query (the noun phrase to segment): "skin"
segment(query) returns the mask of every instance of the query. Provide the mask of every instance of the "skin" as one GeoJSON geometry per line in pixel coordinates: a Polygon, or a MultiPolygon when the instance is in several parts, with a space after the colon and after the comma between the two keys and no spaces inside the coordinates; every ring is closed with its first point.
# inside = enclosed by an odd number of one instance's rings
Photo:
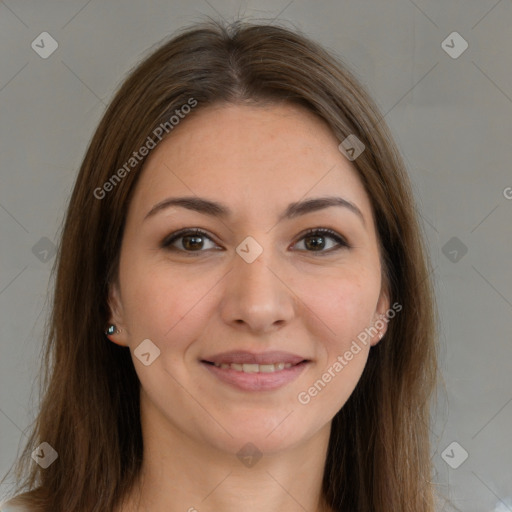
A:
{"type": "Polygon", "coordinates": [[[129,208],[121,250],[118,280],[110,292],[111,320],[122,332],[109,336],[112,342],[129,347],[141,385],[141,420],[144,442],[143,475],[121,510],[182,511],[327,511],[321,500],[321,484],[332,418],[350,396],[362,374],[370,350],[380,339],[378,334],[305,406],[297,401],[298,394],[309,389],[365,329],[371,326],[390,306],[382,284],[377,237],[369,199],[352,163],[338,149],[339,142],[322,120],[300,107],[288,105],[252,106],[237,104],[198,108],[149,154],[129,208]],[[274,391],[240,391],[220,381],[199,362],[208,355],[236,349],[258,352],[281,350],[297,354],[311,361],[297,379],[274,391]],[[223,203],[233,211],[232,218],[221,219],[173,205],[145,219],[152,207],[164,199],[179,196],[198,196],[223,203]],[[365,222],[346,207],[330,207],[291,219],[277,220],[290,202],[336,194],[354,203],[361,211],[365,222]],[[188,250],[184,237],[174,242],[175,252],[161,246],[161,241],[181,228],[200,228],[210,235],[188,250]],[[306,229],[328,227],[347,239],[352,248],[344,247],[325,234],[325,247],[315,250],[301,234],[306,229]],[[249,235],[264,249],[256,260],[248,264],[234,250],[249,235]],[[160,355],[147,367],[132,353],[144,339],[149,339],[160,349],[160,355]],[[249,441],[264,455],[252,468],[244,465],[235,454],[249,441]]]}

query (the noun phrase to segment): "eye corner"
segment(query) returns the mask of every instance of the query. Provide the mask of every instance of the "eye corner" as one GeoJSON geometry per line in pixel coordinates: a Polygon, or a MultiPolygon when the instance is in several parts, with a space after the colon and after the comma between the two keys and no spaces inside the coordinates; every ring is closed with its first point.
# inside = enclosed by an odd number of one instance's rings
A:
{"type": "Polygon", "coordinates": [[[212,251],[225,250],[215,241],[214,237],[207,232],[199,228],[183,228],[166,235],[159,244],[159,247],[164,250],[183,254],[189,256],[193,256],[212,251]],[[187,237],[185,236],[198,236],[209,241],[217,247],[205,249],[201,248],[197,250],[187,250],[172,246],[172,244],[181,238],[187,237]]]}
{"type": "Polygon", "coordinates": [[[326,255],[334,253],[342,249],[351,249],[352,246],[345,237],[333,229],[322,227],[310,228],[299,234],[297,240],[291,245],[294,246],[300,242],[305,238],[313,236],[320,236],[330,238],[336,242],[337,246],[331,248],[327,250],[312,251],[300,250],[300,252],[322,255],[326,255]]]}

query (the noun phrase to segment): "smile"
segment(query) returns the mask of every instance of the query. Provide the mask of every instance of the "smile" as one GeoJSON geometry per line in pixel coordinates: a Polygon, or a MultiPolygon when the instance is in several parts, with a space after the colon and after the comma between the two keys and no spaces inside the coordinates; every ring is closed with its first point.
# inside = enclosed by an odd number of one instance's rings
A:
{"type": "Polygon", "coordinates": [[[294,365],[290,363],[278,362],[280,363],[266,364],[248,364],[230,363],[232,364],[224,363],[214,363],[214,367],[215,366],[222,369],[230,369],[241,372],[250,373],[271,373],[285,369],[289,368],[294,365]]]}
{"type": "Polygon", "coordinates": [[[202,364],[216,380],[240,391],[273,391],[283,387],[295,380],[306,368],[312,362],[305,360],[294,364],[281,362],[261,364],[253,363],[215,363],[202,360],[202,364]]]}

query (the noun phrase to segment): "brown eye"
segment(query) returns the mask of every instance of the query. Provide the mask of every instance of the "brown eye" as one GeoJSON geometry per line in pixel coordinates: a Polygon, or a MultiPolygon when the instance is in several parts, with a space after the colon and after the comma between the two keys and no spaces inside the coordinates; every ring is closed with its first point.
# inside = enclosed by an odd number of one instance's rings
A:
{"type": "MultiPolygon", "coordinates": [[[[184,229],[171,234],[165,238],[161,244],[162,248],[172,251],[177,251],[187,253],[200,253],[209,250],[222,250],[205,231],[198,229],[184,229]],[[208,242],[214,245],[211,247],[205,246],[208,242]]],[[[304,249],[298,249],[305,252],[324,254],[333,252],[342,248],[350,248],[350,246],[344,238],[336,232],[326,228],[316,229],[312,229],[303,234],[299,241],[293,244],[304,243],[304,249]]]]}
{"type": "MultiPolygon", "coordinates": [[[[203,252],[204,246],[206,241],[214,242],[204,231],[197,229],[192,230],[181,230],[172,234],[163,241],[161,245],[162,247],[167,249],[188,252],[203,252]]],[[[210,249],[208,246],[206,249],[210,249]]],[[[215,244],[216,247],[219,247],[215,244]]]]}
{"type": "Polygon", "coordinates": [[[314,229],[310,230],[303,235],[299,242],[304,241],[304,247],[307,252],[329,253],[343,247],[347,248],[351,247],[349,245],[343,237],[337,233],[327,228],[320,229],[314,229]],[[328,242],[329,239],[334,240],[334,244],[328,242]]]}

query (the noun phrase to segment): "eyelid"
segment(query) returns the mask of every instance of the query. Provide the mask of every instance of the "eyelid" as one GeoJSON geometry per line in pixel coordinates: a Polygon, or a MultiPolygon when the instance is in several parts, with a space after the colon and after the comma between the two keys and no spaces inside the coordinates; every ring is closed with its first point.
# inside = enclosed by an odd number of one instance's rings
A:
{"type": "MultiPolygon", "coordinates": [[[[308,236],[319,235],[319,236],[326,235],[336,241],[338,246],[325,251],[300,251],[303,252],[322,255],[330,253],[344,248],[348,249],[353,248],[346,239],[346,238],[337,232],[329,228],[318,227],[316,228],[310,228],[297,235],[295,242],[293,242],[292,246],[296,244],[308,236]]],[[[187,236],[199,235],[206,238],[214,243],[216,243],[212,236],[207,232],[199,228],[184,228],[167,235],[160,244],[162,248],[169,250],[174,250],[178,252],[182,252],[190,255],[196,253],[206,252],[205,250],[191,251],[186,251],[172,246],[171,244],[182,237],[187,236]]],[[[216,250],[220,249],[212,249],[216,250]]]]}
{"type": "Polygon", "coordinates": [[[318,227],[316,228],[310,228],[306,231],[302,232],[298,235],[296,241],[292,244],[294,245],[303,239],[308,236],[318,235],[322,236],[327,235],[338,243],[338,247],[335,247],[328,250],[322,251],[302,251],[313,254],[326,255],[341,249],[343,248],[350,249],[352,248],[352,246],[345,237],[336,231],[329,228],[318,227]]]}
{"type": "Polygon", "coordinates": [[[209,233],[199,228],[184,228],[179,230],[172,233],[164,238],[160,245],[163,249],[174,250],[187,253],[194,253],[206,252],[204,251],[185,251],[171,246],[171,244],[182,237],[187,236],[199,235],[209,239],[210,240],[215,243],[215,241],[209,233]]]}

